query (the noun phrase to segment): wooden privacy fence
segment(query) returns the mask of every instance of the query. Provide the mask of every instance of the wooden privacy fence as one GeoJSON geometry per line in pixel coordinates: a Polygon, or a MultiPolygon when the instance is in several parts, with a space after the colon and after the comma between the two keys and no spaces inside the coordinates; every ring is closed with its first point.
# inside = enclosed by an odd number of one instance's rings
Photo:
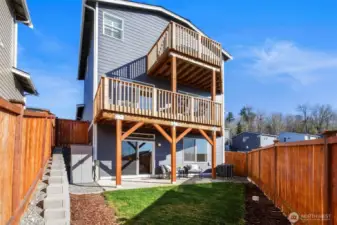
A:
{"type": "Polygon", "coordinates": [[[79,121],[75,120],[61,119],[57,118],[56,121],[56,128],[55,132],[56,146],[68,146],[71,144],[89,144],[88,130],[89,126],[89,122],[87,121],[79,121]]]}
{"type": "Polygon", "coordinates": [[[55,123],[54,116],[47,112],[40,112],[25,110],[21,104],[14,104],[0,98],[0,189],[0,224],[17,224],[27,205],[38,181],[42,178],[43,172],[46,165],[51,154],[51,149],[53,145],[53,131],[55,123]]]}
{"type": "Polygon", "coordinates": [[[246,176],[260,188],[274,203],[286,215],[292,212],[296,212],[300,215],[301,219],[298,224],[337,224],[337,220],[336,216],[337,210],[337,136],[327,138],[307,141],[288,143],[278,143],[246,153],[232,152],[225,152],[226,163],[234,164],[235,169],[234,173],[240,176],[246,176]]]}

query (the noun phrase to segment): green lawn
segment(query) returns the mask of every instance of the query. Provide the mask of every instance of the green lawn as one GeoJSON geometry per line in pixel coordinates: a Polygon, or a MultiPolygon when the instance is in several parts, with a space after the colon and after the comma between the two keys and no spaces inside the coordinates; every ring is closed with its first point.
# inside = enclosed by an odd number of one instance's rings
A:
{"type": "Polygon", "coordinates": [[[186,185],[163,187],[105,192],[104,195],[109,204],[115,208],[118,218],[118,222],[126,224],[181,224],[185,225],[190,224],[196,225],[197,224],[244,224],[244,186],[240,184],[226,183],[210,183],[208,184],[186,185]]]}

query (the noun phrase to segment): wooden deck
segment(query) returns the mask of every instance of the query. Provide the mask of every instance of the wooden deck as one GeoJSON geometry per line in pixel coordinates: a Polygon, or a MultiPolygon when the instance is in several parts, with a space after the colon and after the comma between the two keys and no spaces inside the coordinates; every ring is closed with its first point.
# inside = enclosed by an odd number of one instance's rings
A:
{"type": "Polygon", "coordinates": [[[160,77],[168,79],[172,73],[171,69],[171,60],[172,56],[175,56],[177,60],[176,65],[177,79],[177,83],[209,91],[212,85],[211,80],[213,69],[216,73],[217,82],[216,91],[218,93],[223,93],[222,86],[221,65],[222,67],[222,48],[220,44],[192,30],[171,21],[147,55],[147,74],[151,76],[160,77]]]}
{"type": "Polygon", "coordinates": [[[98,87],[95,99],[95,122],[114,119],[115,115],[120,114],[124,116],[127,121],[141,121],[146,123],[166,125],[171,126],[173,122],[178,123],[178,126],[185,127],[191,127],[197,129],[201,127],[207,130],[213,130],[220,131],[222,126],[222,104],[206,98],[199,98],[152,87],[138,84],[138,83],[129,82],[118,79],[102,77],[98,87]]]}

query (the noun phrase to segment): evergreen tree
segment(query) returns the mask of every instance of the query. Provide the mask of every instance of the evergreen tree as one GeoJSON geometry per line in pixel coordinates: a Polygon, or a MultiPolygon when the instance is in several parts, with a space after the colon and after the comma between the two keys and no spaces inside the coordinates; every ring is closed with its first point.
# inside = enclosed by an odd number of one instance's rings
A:
{"type": "Polygon", "coordinates": [[[228,114],[226,118],[226,122],[229,124],[235,120],[235,119],[232,112],[228,112],[228,114]]]}
{"type": "Polygon", "coordinates": [[[242,133],[242,127],[241,122],[238,122],[237,125],[237,129],[236,133],[238,134],[242,133]]]}

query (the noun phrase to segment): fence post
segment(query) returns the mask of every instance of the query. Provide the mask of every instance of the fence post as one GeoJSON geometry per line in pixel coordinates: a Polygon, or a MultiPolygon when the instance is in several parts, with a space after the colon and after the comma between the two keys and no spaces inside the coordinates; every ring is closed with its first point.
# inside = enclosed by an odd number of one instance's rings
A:
{"type": "Polygon", "coordinates": [[[248,170],[248,152],[245,152],[245,154],[246,160],[245,158],[246,171],[245,171],[247,178],[249,173],[248,170]]]}
{"type": "Polygon", "coordinates": [[[21,186],[21,173],[22,167],[21,163],[22,151],[22,132],[23,122],[24,106],[23,102],[22,104],[16,103],[15,105],[19,107],[20,109],[20,113],[16,118],[15,139],[14,159],[13,164],[13,173],[12,194],[12,215],[14,215],[16,209],[19,207],[21,199],[21,192],[20,194],[21,189],[20,184],[21,186]]]}
{"type": "Polygon", "coordinates": [[[279,141],[280,140],[274,140],[274,203],[276,203],[277,193],[277,147],[278,147],[277,145],[279,141]]]}
{"type": "Polygon", "coordinates": [[[43,135],[44,133],[42,145],[41,163],[41,171],[42,171],[40,175],[41,180],[43,176],[43,169],[45,164],[44,159],[45,155],[46,143],[45,145],[46,139],[47,133],[48,133],[47,129],[48,115],[43,119],[44,121],[44,130],[43,135]]]}
{"type": "Polygon", "coordinates": [[[258,186],[262,187],[261,186],[261,177],[260,179],[261,175],[260,177],[261,171],[261,150],[258,150],[259,156],[259,162],[258,169],[259,167],[258,180],[258,186]]]}
{"type": "Polygon", "coordinates": [[[330,215],[330,218],[323,223],[325,224],[332,225],[331,208],[331,204],[332,204],[330,196],[331,190],[331,185],[332,185],[331,181],[330,160],[330,150],[327,136],[324,136],[324,156],[323,163],[324,161],[323,178],[323,185],[324,189],[323,194],[323,210],[322,214],[326,214],[322,216],[330,215]]]}

